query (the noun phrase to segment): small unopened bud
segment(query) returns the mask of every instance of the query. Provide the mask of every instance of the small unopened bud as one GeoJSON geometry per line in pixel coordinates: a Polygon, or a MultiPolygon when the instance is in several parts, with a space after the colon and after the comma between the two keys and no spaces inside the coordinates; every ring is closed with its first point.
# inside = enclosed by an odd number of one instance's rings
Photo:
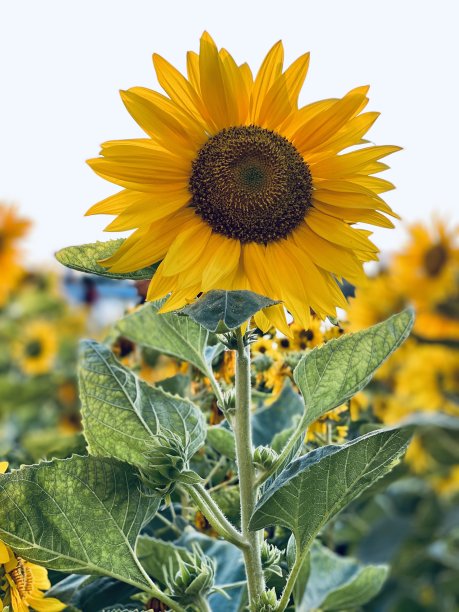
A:
{"type": "Polygon", "coordinates": [[[266,569],[274,564],[277,565],[279,564],[282,556],[282,551],[275,546],[270,544],[266,541],[264,541],[262,546],[261,553],[261,559],[263,568],[266,569]]]}
{"type": "Polygon", "coordinates": [[[274,588],[273,588],[264,592],[256,598],[250,608],[251,612],[275,612],[278,608],[278,604],[276,592],[274,588]]]}
{"type": "Polygon", "coordinates": [[[278,457],[278,454],[271,448],[267,446],[259,446],[254,450],[253,460],[255,465],[263,470],[267,470],[271,468],[274,464],[278,457]]]}
{"type": "Polygon", "coordinates": [[[189,483],[195,483],[200,481],[199,475],[189,469],[188,460],[188,451],[189,441],[184,442],[178,435],[166,429],[157,432],[149,449],[146,454],[149,464],[147,469],[142,470],[142,476],[145,483],[149,486],[164,494],[170,494],[176,483],[180,482],[189,483]]]}
{"type": "Polygon", "coordinates": [[[204,597],[212,591],[215,573],[215,564],[213,560],[205,555],[198,545],[193,546],[193,554],[189,554],[189,559],[186,561],[177,553],[178,570],[174,572],[171,562],[168,573],[166,572],[165,580],[173,598],[185,605],[196,603],[200,598],[204,597]]]}

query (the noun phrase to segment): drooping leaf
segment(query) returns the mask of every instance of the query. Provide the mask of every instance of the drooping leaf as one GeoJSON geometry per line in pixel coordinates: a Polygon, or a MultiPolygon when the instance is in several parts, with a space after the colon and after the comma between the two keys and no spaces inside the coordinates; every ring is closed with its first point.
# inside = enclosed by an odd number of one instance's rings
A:
{"type": "Polygon", "coordinates": [[[26,559],[52,569],[67,572],[109,576],[142,588],[152,586],[134,553],[136,540],[143,524],[151,519],[160,504],[160,496],[150,491],[143,490],[137,473],[130,465],[108,458],[74,456],[69,459],[51,461],[23,467],[0,477],[0,538],[26,559]]]}
{"type": "Polygon", "coordinates": [[[393,353],[408,336],[414,321],[414,313],[408,309],[368,329],[330,341],[323,346],[313,350],[302,359],[294,371],[294,379],[301,391],[305,402],[306,412],[306,427],[326,412],[342,404],[367,385],[376,370],[389,355],[393,353]]]}
{"type": "Polygon", "coordinates": [[[178,312],[181,315],[185,315],[209,331],[214,332],[222,333],[239,327],[243,324],[254,314],[263,309],[277,304],[278,302],[266,297],[245,290],[237,291],[231,291],[215,290],[207,293],[193,303],[186,306],[178,312]]]}
{"type": "Polygon", "coordinates": [[[92,610],[97,611],[113,605],[120,607],[122,605],[130,603],[132,595],[138,592],[138,588],[108,577],[100,577],[71,574],[55,584],[52,587],[47,593],[47,597],[54,597],[65,603],[69,604],[68,612],[73,612],[73,610],[92,610]]]}
{"type": "Polygon", "coordinates": [[[60,250],[55,254],[56,259],[65,266],[79,271],[98,275],[114,279],[150,280],[159,264],[156,264],[136,271],[125,273],[121,273],[111,272],[98,263],[98,262],[111,256],[117,251],[124,241],[124,239],[117,239],[104,242],[99,242],[67,247],[60,250]]]}
{"type": "Polygon", "coordinates": [[[411,434],[408,429],[387,429],[373,432],[341,446],[330,445],[319,448],[295,460],[280,474],[263,494],[258,502],[249,526],[253,530],[261,529],[269,525],[281,525],[292,530],[300,550],[308,548],[321,528],[351,501],[360,495],[367,487],[390,471],[400,459],[408,444],[411,434]]]}
{"type": "Polygon", "coordinates": [[[308,612],[315,609],[340,611],[361,606],[369,601],[378,594],[388,574],[388,565],[363,565],[353,559],[340,557],[316,541],[313,545],[310,554],[310,571],[305,590],[301,598],[295,601],[295,609],[299,612],[308,612]]]}
{"type": "Polygon", "coordinates": [[[206,358],[206,351],[208,336],[208,332],[189,318],[176,315],[172,313],[158,314],[161,303],[149,303],[120,320],[115,327],[125,337],[143,346],[154,349],[160,352],[189,362],[206,375],[210,367],[206,358]]]}
{"type": "Polygon", "coordinates": [[[286,382],[278,398],[271,404],[266,403],[256,410],[252,417],[253,442],[255,446],[262,445],[266,445],[271,443],[275,435],[292,426],[296,417],[302,415],[304,410],[303,402],[298,393],[293,390],[290,380],[286,382]]]}
{"type": "Polygon", "coordinates": [[[170,394],[159,388],[152,387],[140,379],[131,371],[120,364],[110,350],[105,346],[94,341],[83,341],[79,364],[80,386],[84,432],[91,455],[112,456],[141,468],[148,469],[149,463],[146,453],[151,446],[151,441],[160,429],[170,431],[179,436],[185,446],[188,442],[188,459],[201,447],[205,439],[205,426],[202,412],[191,401],[170,394]]]}

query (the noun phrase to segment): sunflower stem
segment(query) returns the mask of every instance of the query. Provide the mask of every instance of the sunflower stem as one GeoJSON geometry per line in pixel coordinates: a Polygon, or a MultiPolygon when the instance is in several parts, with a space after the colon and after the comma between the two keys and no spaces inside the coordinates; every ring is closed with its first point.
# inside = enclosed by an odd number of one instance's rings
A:
{"type": "Polygon", "coordinates": [[[261,562],[260,533],[255,531],[249,531],[249,522],[255,507],[258,489],[255,480],[255,468],[253,462],[251,423],[250,415],[251,403],[250,358],[250,349],[244,345],[243,333],[240,327],[236,330],[237,344],[236,375],[236,408],[233,423],[236,445],[236,453],[239,479],[241,516],[241,530],[243,538],[248,542],[248,547],[243,550],[250,605],[264,591],[265,585],[261,562]]]}

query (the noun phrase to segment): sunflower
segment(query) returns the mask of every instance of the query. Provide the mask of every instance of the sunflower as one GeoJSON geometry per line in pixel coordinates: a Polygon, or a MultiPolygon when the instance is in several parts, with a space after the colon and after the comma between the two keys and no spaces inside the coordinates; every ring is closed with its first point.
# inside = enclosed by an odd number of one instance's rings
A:
{"type": "Polygon", "coordinates": [[[25,374],[32,375],[38,375],[48,373],[51,369],[55,360],[57,351],[57,334],[54,326],[46,321],[36,320],[26,326],[21,337],[15,344],[13,348],[13,354],[20,368],[25,374]]]}
{"type": "MultiPolygon", "coordinates": [[[[47,575],[47,569],[29,562],[16,555],[10,548],[0,540],[0,612],[8,605],[11,612],[27,612],[31,609],[41,612],[58,612],[67,606],[55,598],[46,598],[42,591],[49,589],[51,585],[47,575]]],[[[8,466],[8,462],[0,462],[0,474],[4,473],[8,466]]]]}
{"type": "Polygon", "coordinates": [[[5,302],[10,292],[16,285],[23,273],[23,269],[19,263],[19,251],[17,247],[17,242],[25,235],[29,228],[30,224],[28,220],[18,217],[17,213],[14,207],[0,204],[0,268],[1,272],[0,279],[0,305],[5,302]]]}
{"type": "MultiPolygon", "coordinates": [[[[393,188],[391,182],[372,176],[388,167],[380,160],[400,147],[370,145],[363,138],[378,116],[376,112],[362,112],[368,101],[368,86],[354,88],[341,98],[330,98],[299,107],[298,98],[309,66],[309,54],[304,54],[283,70],[283,45],[279,41],[269,51],[255,77],[247,64],[238,65],[226,49],[219,49],[207,32],[201,37],[199,54],[187,53],[187,78],[160,56],[153,55],[154,68],[165,95],[140,86],[121,92],[124,105],[148,138],[109,141],[102,145],[101,157],[87,161],[98,175],[120,186],[123,190],[91,207],[87,214],[117,215],[106,231],[134,231],[113,256],[102,263],[113,272],[129,272],[156,262],[161,262],[150,284],[146,299],[154,301],[171,293],[161,312],[172,311],[193,300],[199,293],[214,289],[233,290],[246,289],[281,300],[300,325],[309,329],[311,308],[320,318],[336,314],[336,307],[346,304],[336,279],[344,278],[357,285],[364,280],[363,262],[377,259],[377,249],[369,239],[370,231],[353,227],[360,222],[386,227],[394,227],[386,215],[397,216],[379,195],[393,188]]],[[[282,304],[264,310],[255,317],[256,325],[265,332],[272,326],[289,333],[282,304]]]]}
{"type": "Polygon", "coordinates": [[[392,274],[395,287],[402,294],[406,295],[419,308],[423,309],[432,305],[436,305],[451,297],[451,293],[457,285],[459,274],[459,226],[448,229],[445,222],[435,218],[429,226],[419,223],[410,227],[410,241],[406,248],[394,258],[392,266],[392,274]]]}

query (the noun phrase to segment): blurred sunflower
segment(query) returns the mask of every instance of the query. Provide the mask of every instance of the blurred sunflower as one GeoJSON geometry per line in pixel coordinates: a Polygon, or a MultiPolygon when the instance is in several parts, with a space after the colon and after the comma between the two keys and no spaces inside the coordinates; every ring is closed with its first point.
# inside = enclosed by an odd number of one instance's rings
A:
{"type": "Polygon", "coordinates": [[[457,286],[459,274],[459,226],[448,229],[443,221],[436,219],[429,226],[419,223],[413,225],[410,229],[410,241],[407,247],[393,258],[392,275],[394,284],[397,290],[414,302],[416,306],[422,308],[437,304],[450,296],[453,288],[457,286]]]}
{"type": "Polygon", "coordinates": [[[25,374],[32,375],[37,375],[44,374],[50,371],[55,360],[58,346],[56,330],[52,324],[43,320],[36,320],[27,325],[22,334],[13,347],[13,355],[20,368],[25,374]]]}
{"type": "MultiPolygon", "coordinates": [[[[254,78],[247,64],[238,65],[225,49],[219,50],[207,32],[201,37],[199,54],[188,52],[186,78],[158,54],[153,56],[157,77],[166,95],[139,86],[121,93],[125,106],[149,138],[111,141],[102,145],[101,157],[88,161],[94,172],[125,189],[95,205],[86,214],[110,214],[118,216],[106,229],[110,231],[135,230],[114,255],[103,262],[111,271],[128,272],[162,261],[149,286],[147,300],[155,300],[172,293],[161,311],[177,310],[200,293],[215,289],[248,289],[282,301],[303,328],[310,326],[310,308],[322,318],[336,313],[336,307],[346,305],[336,279],[344,278],[357,285],[364,280],[363,262],[377,259],[377,249],[369,239],[369,231],[352,227],[359,222],[393,228],[386,215],[396,216],[379,194],[394,188],[391,182],[372,176],[388,167],[379,160],[400,148],[395,146],[368,146],[340,154],[345,149],[366,143],[363,137],[379,115],[375,112],[362,113],[368,101],[366,86],[353,89],[342,98],[323,100],[298,108],[298,98],[309,66],[309,54],[304,54],[283,71],[283,47],[280,41],[272,47],[254,78]]],[[[273,325],[288,334],[283,306],[277,305],[255,315],[256,324],[265,332],[273,325]]]]}
{"type": "Polygon", "coordinates": [[[1,272],[0,279],[0,305],[4,303],[10,292],[16,285],[23,273],[23,269],[19,262],[19,251],[16,243],[26,234],[30,226],[30,222],[27,220],[18,216],[16,210],[13,206],[7,206],[0,203],[0,268],[1,272]]]}
{"type": "MultiPolygon", "coordinates": [[[[31,609],[41,612],[58,612],[66,608],[65,604],[54,598],[46,598],[43,591],[49,589],[51,585],[47,575],[47,569],[29,562],[16,555],[7,545],[0,541],[0,612],[8,605],[11,612],[27,612],[31,609]]],[[[8,462],[0,462],[0,474],[4,473],[8,466],[8,462]]]]}

